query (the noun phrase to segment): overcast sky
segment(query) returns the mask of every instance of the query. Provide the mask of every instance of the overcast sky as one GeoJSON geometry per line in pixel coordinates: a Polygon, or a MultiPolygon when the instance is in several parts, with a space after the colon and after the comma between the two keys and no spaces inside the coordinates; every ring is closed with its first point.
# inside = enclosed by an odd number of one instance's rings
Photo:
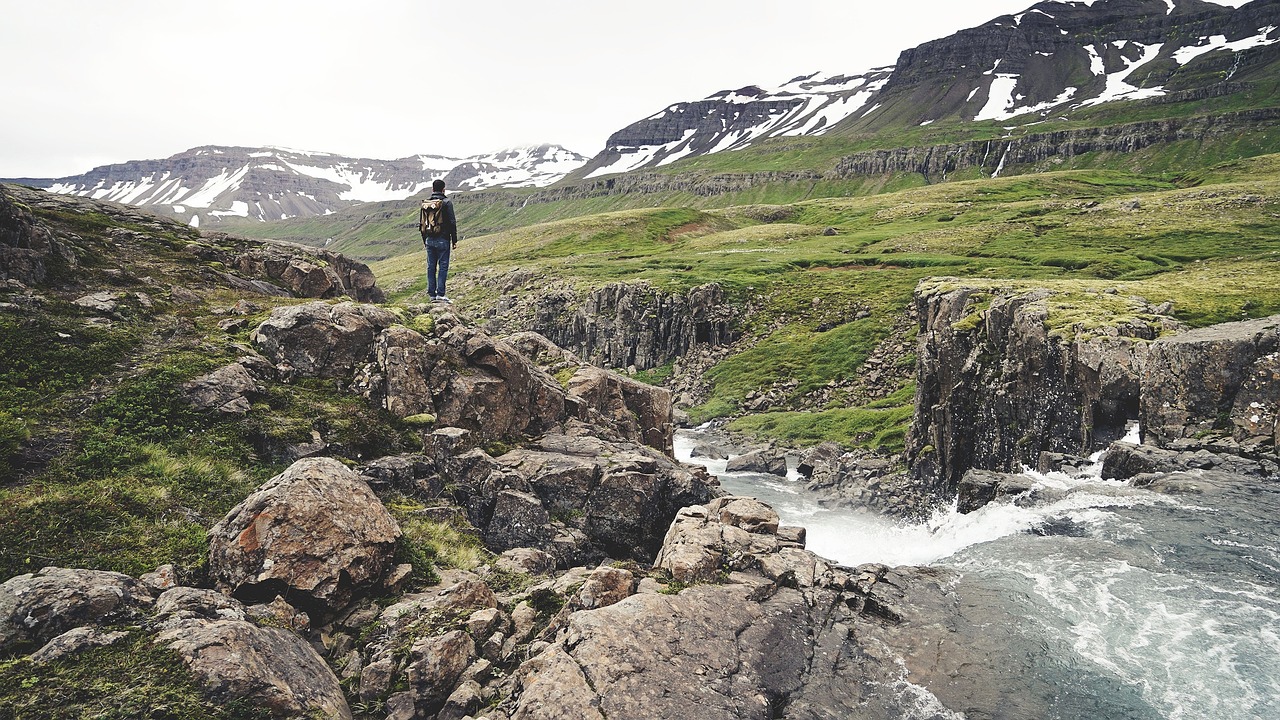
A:
{"type": "MultiPolygon", "coordinates": [[[[0,0],[0,67],[4,68],[0,117],[0,177],[57,177],[82,173],[102,164],[167,157],[198,145],[280,146],[387,160],[422,153],[460,157],[542,142],[558,143],[587,156],[602,150],[609,134],[670,104],[752,84],[770,87],[810,72],[851,73],[895,63],[899,51],[1031,6],[1036,0],[652,0],[641,3],[600,0],[455,0],[449,3],[408,0],[111,0],[0,0]]],[[[1245,0],[1214,0],[1237,7],[1245,0]]]]}

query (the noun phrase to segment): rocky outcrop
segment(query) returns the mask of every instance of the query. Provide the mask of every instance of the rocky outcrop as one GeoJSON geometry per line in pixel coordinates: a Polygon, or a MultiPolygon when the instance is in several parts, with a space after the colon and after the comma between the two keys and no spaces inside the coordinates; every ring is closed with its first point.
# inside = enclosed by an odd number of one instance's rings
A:
{"type": "Polygon", "coordinates": [[[281,243],[269,243],[226,258],[225,263],[245,276],[260,278],[280,284],[295,297],[316,298],[331,298],[347,296],[358,302],[378,303],[386,301],[385,293],[376,286],[376,279],[367,264],[347,258],[344,254],[297,245],[288,245],[281,243]]]}
{"type": "Polygon", "coordinates": [[[917,173],[930,180],[942,181],[955,172],[978,170],[990,175],[1013,170],[1018,166],[1035,166],[1050,160],[1064,161],[1089,153],[1133,153],[1152,146],[1187,141],[1200,142],[1239,134],[1246,128],[1276,125],[1280,120],[1280,110],[1262,109],[1188,118],[1181,118],[1043,133],[1035,133],[945,145],[891,148],[864,151],[841,157],[832,173],[837,177],[878,176],[900,173],[917,173]]]}
{"type": "Polygon", "coordinates": [[[257,349],[274,364],[281,377],[287,379],[294,376],[335,378],[350,377],[356,368],[364,364],[372,354],[374,336],[397,321],[396,315],[375,306],[349,303],[314,303],[278,308],[254,330],[251,339],[257,349]]]}
{"type": "Polygon", "coordinates": [[[932,568],[836,567],[774,534],[770,527],[772,510],[756,501],[725,498],[708,507],[684,509],[673,525],[657,563],[692,584],[660,586],[643,579],[635,592],[609,605],[574,610],[535,654],[515,670],[498,718],[622,718],[678,717],[763,719],[773,717],[902,717],[905,706],[928,707],[932,716],[1011,717],[1087,716],[1099,692],[1107,692],[1113,709],[1141,710],[1141,699],[1114,681],[1081,671],[1069,684],[1056,675],[1049,648],[1022,633],[1007,601],[958,575],[932,568]],[[991,656],[1018,656],[1018,663],[990,663],[991,656]]]}
{"type": "Polygon", "coordinates": [[[1244,452],[1275,454],[1280,431],[1280,315],[1263,319],[1223,324],[1190,331],[1153,342],[1148,356],[1142,384],[1141,421],[1145,439],[1166,448],[1179,441],[1192,440],[1201,445],[1214,438],[1234,440],[1244,452]]]}
{"type": "Polygon", "coordinates": [[[0,192],[0,281],[13,279],[27,285],[38,285],[43,283],[47,276],[50,263],[73,267],[76,263],[75,255],[70,249],[58,241],[49,229],[36,221],[29,208],[11,195],[9,187],[5,186],[0,192]]]}
{"type": "Polygon", "coordinates": [[[152,607],[154,601],[146,586],[134,578],[118,573],[84,569],[46,567],[36,573],[16,576],[0,584],[0,651],[7,654],[41,645],[74,628],[136,619],[152,607]]]}
{"type": "Polygon", "coordinates": [[[1137,417],[1145,359],[1152,339],[1181,326],[1140,299],[1096,293],[1099,317],[1090,328],[1078,321],[1064,322],[1055,315],[1056,294],[1053,290],[973,285],[945,278],[917,289],[916,302],[921,324],[917,366],[916,410],[907,439],[907,453],[912,475],[926,493],[939,498],[954,496],[963,474],[972,468],[1009,472],[1036,465],[1042,452],[1088,455],[1089,448],[1123,436],[1127,421],[1137,417]]]}
{"type": "Polygon", "coordinates": [[[386,509],[356,474],[332,458],[302,459],[258,489],[210,530],[209,572],[222,590],[247,602],[266,602],[279,595],[317,616],[328,617],[345,607],[353,598],[377,587],[390,567],[400,529],[386,509]]]}
{"type": "Polygon", "coordinates": [[[568,289],[519,295],[508,294],[500,298],[487,325],[488,332],[499,333],[520,329],[535,331],[589,363],[603,368],[647,370],[669,364],[696,348],[726,346],[737,339],[736,313],[727,303],[722,287],[714,283],[694,288],[685,293],[668,293],[643,283],[613,283],[580,296],[568,289]]]}

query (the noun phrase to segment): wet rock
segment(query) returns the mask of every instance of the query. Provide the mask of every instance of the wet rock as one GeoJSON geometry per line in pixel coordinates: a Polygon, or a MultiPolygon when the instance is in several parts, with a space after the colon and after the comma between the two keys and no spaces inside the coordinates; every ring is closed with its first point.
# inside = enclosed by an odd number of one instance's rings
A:
{"type": "Polygon", "coordinates": [[[282,594],[314,616],[325,617],[334,614],[360,593],[376,587],[391,564],[400,529],[384,506],[356,474],[332,458],[302,459],[258,489],[210,530],[210,574],[224,590],[247,602],[264,602],[282,594]]]}
{"type": "Polygon", "coordinates": [[[1023,475],[974,469],[965,473],[959,484],[958,492],[959,496],[958,511],[962,513],[974,512],[987,504],[1000,498],[1016,496],[1031,490],[1034,483],[1032,479],[1023,475]]]}
{"type": "Polygon", "coordinates": [[[146,586],[133,578],[119,573],[82,569],[47,567],[36,573],[16,576],[0,585],[0,652],[19,652],[34,645],[41,645],[73,628],[136,620],[155,603],[146,586]]]}
{"type": "Polygon", "coordinates": [[[749,472],[774,475],[785,477],[787,473],[786,458],[782,453],[768,449],[759,449],[729,459],[726,466],[726,472],[749,472]]]}
{"type": "Polygon", "coordinates": [[[1144,474],[1187,471],[1192,470],[1212,470],[1240,476],[1265,477],[1275,474],[1277,467],[1275,463],[1267,460],[1255,460],[1234,455],[1214,453],[1201,448],[1190,448],[1182,450],[1160,448],[1150,445],[1135,445],[1123,442],[1117,442],[1109,446],[1103,463],[1102,476],[1108,479],[1126,480],[1144,474]]]}

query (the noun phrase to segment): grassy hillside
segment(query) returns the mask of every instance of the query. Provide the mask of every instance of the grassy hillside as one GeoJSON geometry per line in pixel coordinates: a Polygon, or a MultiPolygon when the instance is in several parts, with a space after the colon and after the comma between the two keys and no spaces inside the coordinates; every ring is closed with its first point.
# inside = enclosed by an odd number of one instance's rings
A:
{"type": "MultiPolygon", "coordinates": [[[[477,238],[462,245],[454,259],[458,303],[478,315],[493,307],[503,290],[493,279],[520,269],[532,279],[506,291],[516,295],[547,286],[583,290],[618,281],[644,281],[675,292],[715,280],[725,286],[731,303],[753,309],[746,321],[746,341],[706,375],[713,388],[705,403],[690,409],[695,420],[741,415],[748,395],[772,388],[783,390],[787,401],[769,413],[737,420],[738,428],[798,441],[828,439],[893,448],[899,445],[911,402],[909,381],[888,390],[889,399],[849,407],[847,394],[814,406],[820,388],[856,384],[866,357],[901,329],[914,287],[927,277],[946,276],[1057,285],[1101,297],[1109,292],[1142,295],[1154,303],[1172,302],[1176,316],[1195,326],[1280,312],[1280,155],[1268,155],[1179,176],[1149,175],[1106,170],[1081,170],[949,183],[876,195],[714,209],[672,207],[622,211],[541,224],[477,238]]],[[[416,252],[374,264],[381,283],[405,300],[422,293],[422,256],[416,252]]],[[[1062,323],[1100,322],[1064,314],[1062,323]]]]}

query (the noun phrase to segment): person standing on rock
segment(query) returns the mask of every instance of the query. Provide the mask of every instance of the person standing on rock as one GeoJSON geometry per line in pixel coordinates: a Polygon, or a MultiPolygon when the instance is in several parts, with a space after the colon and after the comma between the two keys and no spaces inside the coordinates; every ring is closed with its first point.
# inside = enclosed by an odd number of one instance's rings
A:
{"type": "Polygon", "coordinates": [[[419,230],[426,250],[427,288],[431,300],[448,303],[453,302],[447,297],[445,288],[450,260],[451,249],[456,248],[458,243],[456,219],[453,203],[444,193],[445,183],[441,178],[433,181],[433,191],[428,199],[423,201],[420,212],[419,230]]]}

